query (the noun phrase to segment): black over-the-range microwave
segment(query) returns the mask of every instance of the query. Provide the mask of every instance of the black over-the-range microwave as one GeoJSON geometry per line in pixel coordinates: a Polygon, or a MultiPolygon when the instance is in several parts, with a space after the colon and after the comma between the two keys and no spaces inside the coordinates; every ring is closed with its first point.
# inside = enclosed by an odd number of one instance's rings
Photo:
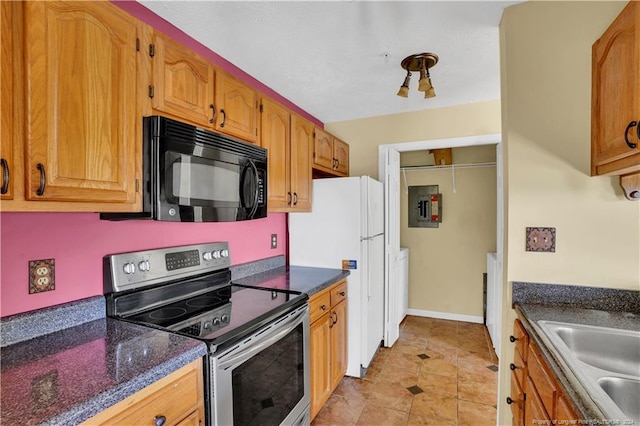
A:
{"type": "Polygon", "coordinates": [[[142,197],[143,211],[139,213],[101,213],[100,218],[108,220],[145,219],[181,222],[227,222],[263,218],[267,216],[267,150],[231,137],[160,116],[143,117],[143,174],[142,197]]]}

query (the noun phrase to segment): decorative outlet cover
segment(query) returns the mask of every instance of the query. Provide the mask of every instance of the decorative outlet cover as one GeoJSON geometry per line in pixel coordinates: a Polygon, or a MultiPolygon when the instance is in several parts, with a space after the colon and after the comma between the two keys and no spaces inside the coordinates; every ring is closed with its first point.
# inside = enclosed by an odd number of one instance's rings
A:
{"type": "Polygon", "coordinates": [[[556,242],[556,227],[526,227],[526,251],[543,252],[555,252],[556,242]]]}
{"type": "Polygon", "coordinates": [[[33,260],[29,261],[29,294],[31,294],[55,290],[55,259],[45,259],[43,260],[33,260]]]}

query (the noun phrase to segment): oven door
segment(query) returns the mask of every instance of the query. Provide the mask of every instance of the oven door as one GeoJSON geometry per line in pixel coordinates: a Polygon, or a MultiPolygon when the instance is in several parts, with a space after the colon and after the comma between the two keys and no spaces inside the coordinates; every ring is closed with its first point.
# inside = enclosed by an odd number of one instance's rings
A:
{"type": "Polygon", "coordinates": [[[309,321],[308,306],[305,305],[274,321],[232,347],[210,357],[211,381],[212,385],[210,402],[211,406],[209,422],[213,425],[232,425],[236,426],[261,424],[266,425],[308,425],[310,421],[309,321]]]}

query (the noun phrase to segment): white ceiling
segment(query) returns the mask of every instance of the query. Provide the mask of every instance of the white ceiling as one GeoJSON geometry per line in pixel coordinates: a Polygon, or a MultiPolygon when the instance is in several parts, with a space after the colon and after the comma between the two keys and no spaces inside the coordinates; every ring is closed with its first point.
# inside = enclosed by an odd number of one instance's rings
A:
{"type": "Polygon", "coordinates": [[[140,1],[143,5],[315,117],[325,123],[489,100],[500,98],[498,27],[503,8],[519,2],[507,1],[184,1],[152,1],[140,1]],[[417,89],[418,74],[413,74],[408,98],[400,98],[396,94],[406,74],[399,64],[405,56],[422,52],[436,53],[441,60],[430,70],[436,98],[425,99],[417,89]]]}

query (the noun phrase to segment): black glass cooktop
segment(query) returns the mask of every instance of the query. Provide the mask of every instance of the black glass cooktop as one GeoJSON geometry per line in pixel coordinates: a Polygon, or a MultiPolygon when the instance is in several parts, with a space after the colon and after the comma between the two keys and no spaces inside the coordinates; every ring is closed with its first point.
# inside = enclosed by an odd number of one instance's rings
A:
{"type": "Polygon", "coordinates": [[[127,320],[168,330],[199,339],[208,343],[212,352],[224,344],[229,344],[292,309],[306,302],[307,295],[292,291],[255,288],[233,285],[226,285],[206,293],[169,304],[128,317],[127,320]]]}

